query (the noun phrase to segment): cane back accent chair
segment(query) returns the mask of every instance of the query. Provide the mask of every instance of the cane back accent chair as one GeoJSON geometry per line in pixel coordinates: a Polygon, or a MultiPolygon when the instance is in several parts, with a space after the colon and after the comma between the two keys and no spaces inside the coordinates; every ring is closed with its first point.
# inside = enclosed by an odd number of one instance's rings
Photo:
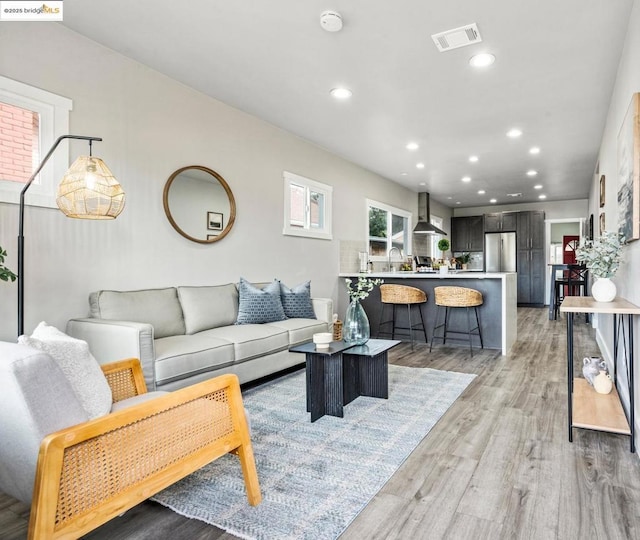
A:
{"type": "Polygon", "coordinates": [[[77,423],[80,408],[72,403],[74,396],[59,368],[46,353],[17,344],[0,343],[0,412],[0,430],[13,440],[0,442],[0,490],[32,505],[28,535],[30,539],[78,538],[226,453],[235,453],[240,459],[249,504],[260,504],[261,496],[250,437],[238,380],[235,375],[224,375],[169,393],[147,393],[141,366],[136,358],[102,366],[115,402],[111,413],[94,419],[77,423]],[[44,423],[60,425],[60,410],[76,424],[43,436],[38,434],[44,423]],[[30,458],[31,453],[37,454],[37,464],[30,458]]]}

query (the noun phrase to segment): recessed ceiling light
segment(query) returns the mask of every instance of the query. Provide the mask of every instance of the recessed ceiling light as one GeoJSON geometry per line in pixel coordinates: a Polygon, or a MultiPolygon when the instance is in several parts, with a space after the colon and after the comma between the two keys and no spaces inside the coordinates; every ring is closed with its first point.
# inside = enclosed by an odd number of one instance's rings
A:
{"type": "Polygon", "coordinates": [[[469,161],[473,163],[478,162],[479,158],[477,157],[479,156],[473,155],[469,157],[469,161]]]}
{"type": "Polygon", "coordinates": [[[538,190],[543,188],[543,186],[539,184],[537,185],[536,186],[535,184],[534,189],[538,190]]]}
{"type": "Polygon", "coordinates": [[[487,192],[484,190],[479,190],[478,193],[479,195],[483,195],[487,192]]]}
{"type": "Polygon", "coordinates": [[[469,64],[474,67],[486,67],[492,65],[495,61],[495,55],[488,53],[481,53],[470,57],[469,64]]]}
{"type": "Polygon", "coordinates": [[[527,174],[527,176],[533,177],[537,176],[538,172],[534,170],[528,170],[526,174],[527,174]]]}
{"type": "Polygon", "coordinates": [[[452,197],[450,196],[447,197],[448,200],[452,200],[452,197]]]}
{"type": "Polygon", "coordinates": [[[465,176],[461,178],[462,182],[468,183],[471,182],[471,177],[467,176],[465,176]]]}
{"type": "Polygon", "coordinates": [[[511,138],[517,138],[521,136],[522,135],[522,131],[520,129],[514,128],[513,128],[506,133],[507,136],[511,138]]]}
{"type": "Polygon", "coordinates": [[[529,153],[533,155],[536,155],[540,153],[540,148],[538,147],[532,147],[529,149],[529,153]]]}
{"type": "Polygon", "coordinates": [[[421,162],[420,162],[416,164],[416,167],[419,169],[423,169],[425,168],[425,164],[421,162]]]}
{"type": "Polygon", "coordinates": [[[419,146],[417,143],[413,142],[409,142],[406,146],[407,149],[410,150],[416,150],[420,147],[419,146]]]}
{"type": "Polygon", "coordinates": [[[459,201],[456,202],[457,206],[458,205],[462,203],[459,201]]]}
{"type": "Polygon", "coordinates": [[[406,176],[409,174],[406,172],[401,172],[401,176],[406,176]]]}
{"type": "Polygon", "coordinates": [[[542,194],[537,197],[540,199],[546,199],[547,197],[546,195],[542,194]]]}
{"type": "Polygon", "coordinates": [[[426,182],[420,182],[419,185],[421,186],[425,186],[426,184],[426,182]]]}
{"type": "Polygon", "coordinates": [[[337,88],[333,88],[330,92],[332,96],[338,99],[347,99],[351,97],[352,95],[352,91],[346,88],[339,87],[337,88]]]}
{"type": "Polygon", "coordinates": [[[490,198],[490,203],[496,203],[497,201],[497,199],[493,198],[491,200],[490,198]]]}

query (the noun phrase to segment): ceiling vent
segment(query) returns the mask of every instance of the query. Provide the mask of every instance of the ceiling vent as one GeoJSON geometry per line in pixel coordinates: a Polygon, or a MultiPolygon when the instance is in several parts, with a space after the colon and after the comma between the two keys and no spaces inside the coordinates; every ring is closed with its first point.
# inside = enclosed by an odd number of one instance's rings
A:
{"type": "Polygon", "coordinates": [[[509,193],[508,192],[507,197],[517,198],[522,197],[522,193],[509,193]]]}
{"type": "Polygon", "coordinates": [[[476,24],[473,23],[468,25],[436,34],[431,36],[439,51],[444,52],[453,49],[481,42],[482,40],[476,24]]]}

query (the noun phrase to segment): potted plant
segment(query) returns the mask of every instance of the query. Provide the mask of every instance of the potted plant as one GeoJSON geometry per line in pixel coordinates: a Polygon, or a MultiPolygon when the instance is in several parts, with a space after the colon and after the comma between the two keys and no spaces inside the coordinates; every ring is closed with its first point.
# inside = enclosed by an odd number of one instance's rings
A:
{"type": "Polygon", "coordinates": [[[442,257],[443,261],[447,261],[445,256],[447,250],[448,251],[450,247],[450,243],[448,239],[444,238],[442,238],[438,243],[437,245],[439,250],[442,251],[442,257]]]}
{"type": "Polygon", "coordinates": [[[615,276],[620,264],[622,256],[622,247],[625,241],[624,236],[620,233],[605,230],[599,239],[593,240],[587,240],[576,249],[576,260],[585,265],[595,279],[591,289],[592,296],[598,302],[611,302],[616,296],[616,287],[611,278],[615,276]]]}
{"type": "Polygon", "coordinates": [[[470,253],[466,252],[456,258],[461,263],[463,271],[464,270],[466,270],[471,258],[470,253]]]}
{"type": "Polygon", "coordinates": [[[356,283],[352,286],[352,281],[349,277],[345,279],[349,295],[350,303],[347,309],[343,329],[343,340],[348,343],[355,345],[361,345],[367,342],[370,337],[370,327],[368,319],[360,301],[368,297],[374,287],[384,282],[380,278],[373,279],[366,276],[360,275],[356,283]]]}
{"type": "Polygon", "coordinates": [[[8,282],[9,280],[13,282],[16,280],[17,276],[8,268],[4,264],[6,255],[7,257],[7,253],[0,245],[0,280],[6,281],[8,282]]]}

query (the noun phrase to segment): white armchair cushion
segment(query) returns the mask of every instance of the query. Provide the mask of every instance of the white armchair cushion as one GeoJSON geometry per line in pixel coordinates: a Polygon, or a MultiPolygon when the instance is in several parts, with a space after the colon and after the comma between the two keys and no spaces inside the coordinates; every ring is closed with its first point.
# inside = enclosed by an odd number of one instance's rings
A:
{"type": "Polygon", "coordinates": [[[98,363],[91,354],[87,342],[70,337],[54,327],[41,322],[31,336],[20,336],[18,340],[21,344],[29,346],[48,353],[60,367],[85,411],[90,419],[105,415],[111,411],[112,401],[112,393],[107,381],[98,363]]]}

